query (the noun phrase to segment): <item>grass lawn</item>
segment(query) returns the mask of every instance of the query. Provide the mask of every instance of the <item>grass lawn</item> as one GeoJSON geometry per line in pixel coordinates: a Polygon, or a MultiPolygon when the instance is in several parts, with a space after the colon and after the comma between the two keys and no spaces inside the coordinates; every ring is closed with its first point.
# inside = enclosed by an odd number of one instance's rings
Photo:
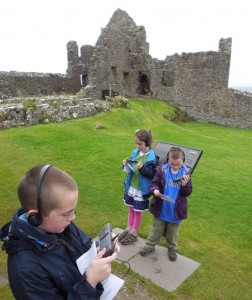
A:
{"type": "MultiPolygon", "coordinates": [[[[26,171],[37,164],[53,164],[70,174],[77,182],[79,189],[79,199],[76,223],[91,236],[96,237],[99,230],[107,221],[114,227],[126,228],[127,209],[122,202],[125,175],[121,167],[122,160],[130,155],[135,146],[133,136],[136,129],[150,129],[154,137],[153,147],[157,140],[204,150],[203,154],[193,174],[193,192],[189,199],[189,218],[182,223],[179,240],[178,252],[202,264],[175,292],[170,293],[141,278],[150,294],[162,299],[252,299],[252,213],[251,198],[252,190],[250,177],[252,162],[252,131],[192,122],[177,124],[171,122],[167,116],[172,116],[174,109],[165,102],[154,100],[131,100],[131,109],[115,108],[105,113],[101,113],[89,118],[69,121],[57,124],[40,125],[4,130],[0,130],[0,162],[1,166],[0,179],[0,227],[8,222],[19,205],[16,192],[19,180],[26,171]],[[104,129],[95,129],[96,124],[102,124],[104,129]]],[[[151,215],[145,212],[139,236],[147,238],[151,223],[151,215]]],[[[0,251],[0,273],[7,277],[6,252],[0,251]]],[[[0,299],[13,299],[9,287],[6,285],[0,289],[0,299]]],[[[134,280],[136,274],[130,272],[128,276],[130,280],[134,280]]],[[[120,267],[114,265],[115,271],[120,267]]]]}

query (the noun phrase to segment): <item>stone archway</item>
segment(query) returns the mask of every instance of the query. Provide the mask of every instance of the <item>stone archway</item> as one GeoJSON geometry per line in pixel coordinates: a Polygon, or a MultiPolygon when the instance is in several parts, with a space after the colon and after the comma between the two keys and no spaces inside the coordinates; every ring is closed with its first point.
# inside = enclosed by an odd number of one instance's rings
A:
{"type": "Polygon", "coordinates": [[[141,95],[146,95],[150,93],[150,76],[149,72],[139,72],[139,86],[138,90],[141,95]]]}

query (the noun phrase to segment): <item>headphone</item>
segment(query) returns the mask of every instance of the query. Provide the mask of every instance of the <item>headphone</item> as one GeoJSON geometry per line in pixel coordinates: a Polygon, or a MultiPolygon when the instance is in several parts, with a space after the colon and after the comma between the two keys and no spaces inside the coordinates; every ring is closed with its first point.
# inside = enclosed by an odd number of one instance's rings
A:
{"type": "Polygon", "coordinates": [[[28,215],[27,220],[28,218],[28,221],[32,226],[37,227],[42,224],[41,206],[41,196],[40,198],[41,188],[42,182],[46,172],[52,165],[44,165],[41,169],[38,177],[37,186],[37,198],[36,196],[37,202],[37,212],[33,212],[29,214],[28,215]]]}
{"type": "Polygon", "coordinates": [[[182,153],[182,159],[184,164],[185,160],[185,154],[183,150],[181,148],[177,147],[171,147],[167,154],[167,162],[169,159],[170,153],[177,151],[181,153],[182,153]]]}

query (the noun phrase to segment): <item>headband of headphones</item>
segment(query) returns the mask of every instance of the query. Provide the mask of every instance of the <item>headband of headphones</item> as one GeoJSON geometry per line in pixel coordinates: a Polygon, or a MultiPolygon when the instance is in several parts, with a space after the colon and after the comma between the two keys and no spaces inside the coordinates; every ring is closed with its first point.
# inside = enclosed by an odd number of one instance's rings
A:
{"type": "Polygon", "coordinates": [[[29,214],[28,215],[28,222],[32,225],[36,227],[37,227],[42,224],[41,206],[41,196],[40,198],[42,182],[45,175],[48,170],[52,165],[44,165],[41,169],[38,177],[37,184],[37,194],[36,198],[37,202],[37,212],[33,212],[29,214]]]}

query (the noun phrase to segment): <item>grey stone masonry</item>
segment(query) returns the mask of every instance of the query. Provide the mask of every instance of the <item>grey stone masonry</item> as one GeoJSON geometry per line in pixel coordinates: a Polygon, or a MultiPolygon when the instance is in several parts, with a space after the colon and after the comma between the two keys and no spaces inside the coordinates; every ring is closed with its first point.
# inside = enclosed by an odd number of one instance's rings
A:
{"type": "MultiPolygon", "coordinates": [[[[251,128],[251,95],[237,91],[228,88],[229,73],[231,57],[232,38],[220,38],[218,51],[175,54],[167,57],[163,60],[152,58],[149,53],[149,45],[146,41],[146,34],[144,26],[137,26],[131,17],[124,11],[118,9],[114,13],[106,27],[102,29],[96,45],[79,57],[77,44],[73,42],[68,43],[68,55],[71,59],[68,65],[68,75],[78,78],[83,77],[81,93],[84,97],[90,97],[94,99],[105,98],[105,96],[123,95],[127,97],[140,98],[154,98],[167,101],[178,107],[195,120],[201,122],[214,123],[222,125],[243,128],[251,128]]],[[[92,47],[87,45],[82,47],[92,47]]]]}
{"type": "MultiPolygon", "coordinates": [[[[81,94],[83,98],[100,99],[117,96],[132,98],[150,98],[164,100],[178,107],[197,121],[241,128],[252,128],[251,113],[251,94],[241,92],[228,88],[232,46],[232,38],[223,38],[219,39],[218,51],[174,54],[169,56],[162,60],[154,59],[149,53],[149,44],[144,26],[138,26],[130,16],[123,10],[117,9],[112,16],[106,27],[101,29],[101,33],[95,45],[84,45],[79,48],[76,41],[68,41],[67,46],[67,67],[66,74],[4,72],[0,72],[0,99],[22,96],[69,94],[81,94]]],[[[19,107],[21,116],[23,110],[19,107]]]]}
{"type": "Polygon", "coordinates": [[[109,110],[113,103],[113,102],[106,100],[93,100],[85,98],[86,99],[81,98],[77,95],[71,96],[61,95],[63,96],[50,96],[42,98],[17,98],[2,100],[0,100],[0,128],[5,129],[15,127],[34,125],[40,123],[47,124],[53,122],[62,122],[62,121],[92,116],[98,112],[109,110]]]}

